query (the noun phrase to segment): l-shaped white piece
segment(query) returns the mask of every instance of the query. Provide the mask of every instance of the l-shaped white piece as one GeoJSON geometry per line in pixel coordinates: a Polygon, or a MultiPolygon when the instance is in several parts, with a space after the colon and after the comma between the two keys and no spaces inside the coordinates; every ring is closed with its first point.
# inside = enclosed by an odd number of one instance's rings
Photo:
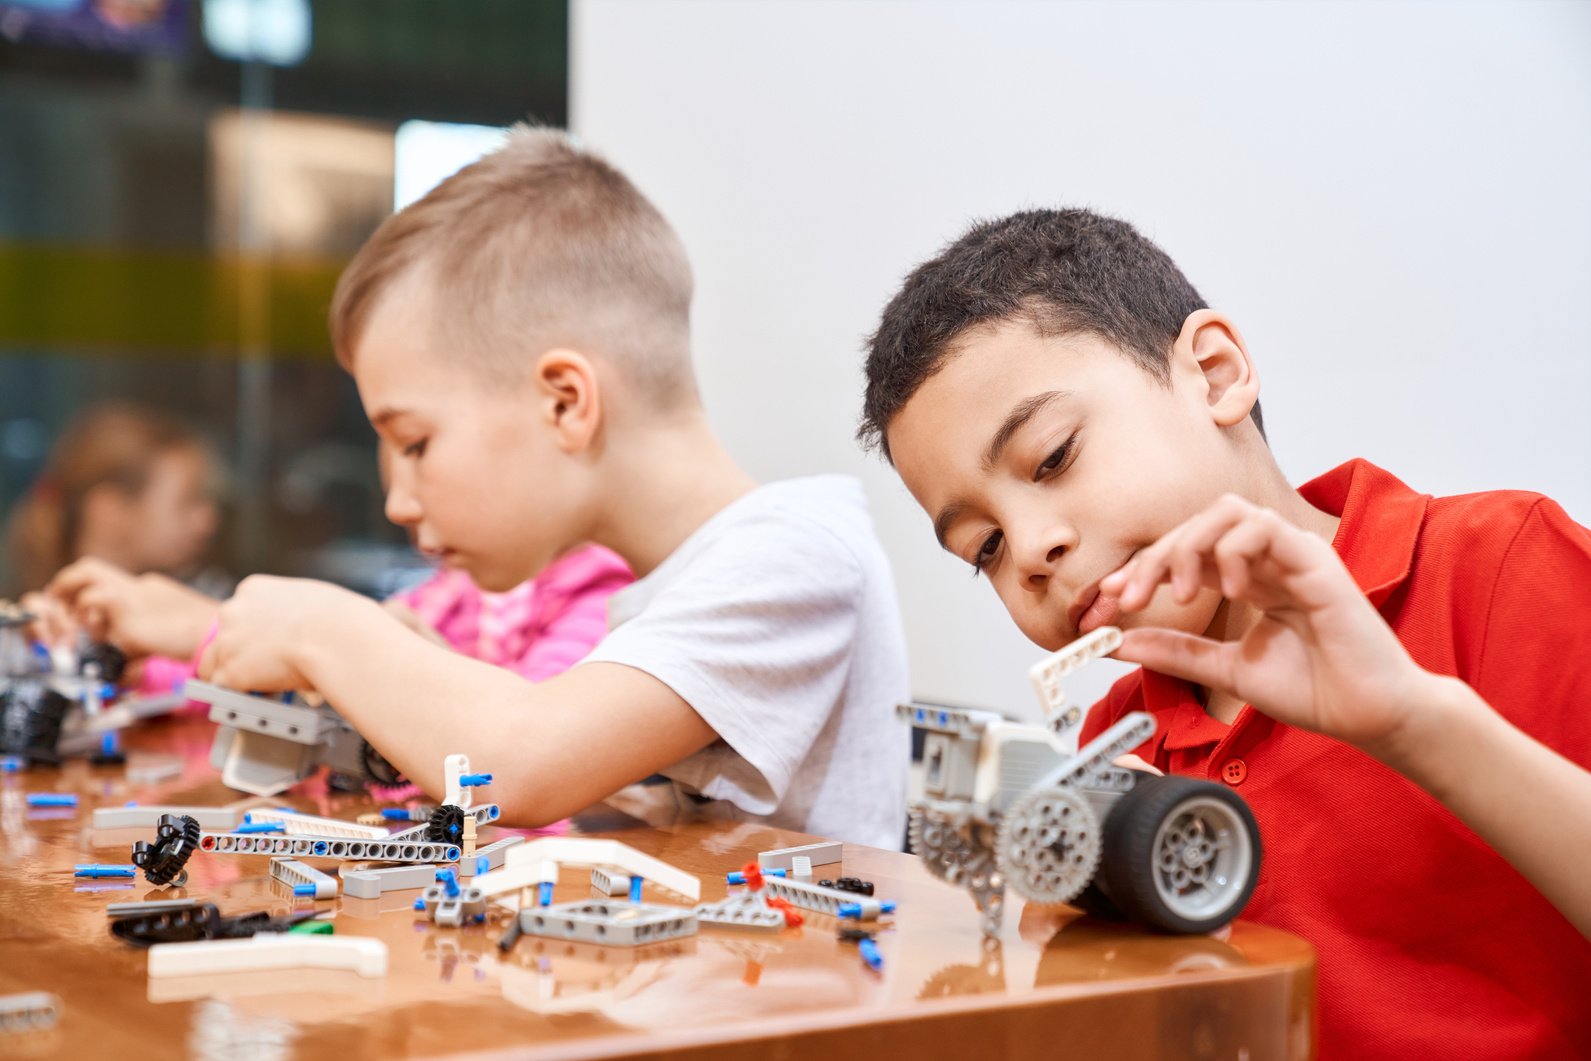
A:
{"type": "Polygon", "coordinates": [[[556,880],[559,865],[610,866],[646,880],[693,900],[700,899],[700,882],[698,878],[618,841],[563,837],[546,837],[508,849],[503,868],[474,878],[473,885],[489,897],[556,880]]]}

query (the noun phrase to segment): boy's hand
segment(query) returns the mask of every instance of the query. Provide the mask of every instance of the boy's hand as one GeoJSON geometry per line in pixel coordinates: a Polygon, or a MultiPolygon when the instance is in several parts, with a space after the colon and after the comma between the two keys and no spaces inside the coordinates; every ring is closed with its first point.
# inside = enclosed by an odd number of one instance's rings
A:
{"type": "Polygon", "coordinates": [[[198,662],[199,678],[229,688],[262,692],[311,689],[314,683],[305,675],[305,651],[334,640],[363,621],[356,613],[362,605],[375,610],[373,602],[342,588],[319,581],[256,575],[243,580],[232,598],[220,606],[216,634],[198,662]]]}
{"type": "Polygon", "coordinates": [[[50,647],[73,644],[80,629],[63,602],[50,594],[36,591],[24,594],[18,602],[20,607],[34,617],[27,630],[28,636],[50,647]]]}
{"type": "Polygon", "coordinates": [[[111,642],[133,658],[151,655],[188,658],[197,650],[219,607],[217,602],[168,577],[157,574],[134,575],[108,562],[86,557],[59,571],[44,591],[58,601],[94,640],[111,642]]]}
{"type": "Polygon", "coordinates": [[[1279,721],[1324,733],[1372,751],[1394,741],[1423,704],[1437,702],[1431,691],[1436,677],[1418,667],[1364,595],[1330,544],[1270,511],[1230,494],[1160,539],[1101,582],[1100,591],[1117,597],[1126,613],[1143,609],[1158,586],[1169,583],[1176,601],[1187,604],[1203,586],[1217,588],[1228,600],[1253,607],[1261,614],[1238,641],[1221,643],[1201,636],[1163,629],[1128,630],[1115,657],[1235,695],[1279,721]]]}

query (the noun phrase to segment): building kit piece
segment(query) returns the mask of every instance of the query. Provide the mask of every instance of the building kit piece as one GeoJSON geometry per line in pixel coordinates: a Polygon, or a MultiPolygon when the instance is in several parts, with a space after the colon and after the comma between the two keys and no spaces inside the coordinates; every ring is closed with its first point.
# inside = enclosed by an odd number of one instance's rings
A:
{"type": "Polygon", "coordinates": [[[792,858],[792,870],[789,876],[793,879],[807,881],[812,880],[812,864],[809,856],[797,855],[792,858]]]}
{"type": "Polygon", "coordinates": [[[363,869],[342,873],[342,885],[345,896],[363,899],[376,899],[386,892],[425,888],[435,883],[437,871],[443,867],[433,864],[417,864],[363,869]]]}
{"type": "Polygon", "coordinates": [[[694,911],[678,907],[617,902],[578,901],[544,907],[529,907],[519,911],[518,918],[523,934],[542,937],[628,947],[676,939],[696,934],[699,922],[694,911]]]}
{"type": "Polygon", "coordinates": [[[866,920],[873,920],[884,914],[893,912],[893,903],[872,899],[806,882],[770,878],[763,880],[763,888],[771,898],[782,899],[796,906],[837,917],[851,916],[866,920]],[[842,912],[842,908],[856,908],[854,913],[842,912]]]}
{"type": "Polygon", "coordinates": [[[818,880],[818,886],[852,892],[859,895],[872,896],[875,889],[873,883],[854,877],[842,877],[837,880],[818,880]]]}
{"type": "Polygon", "coordinates": [[[518,835],[509,835],[501,838],[483,847],[476,849],[474,858],[461,857],[458,866],[458,871],[461,878],[472,877],[502,867],[508,850],[525,842],[525,838],[518,835]],[[486,869],[479,869],[480,862],[483,857],[486,861],[486,869]]]}
{"type": "Polygon", "coordinates": [[[39,991],[0,996],[0,1033],[9,1033],[48,1029],[56,1023],[62,1006],[61,999],[52,993],[39,991]]]}
{"type": "Polygon", "coordinates": [[[181,775],[184,768],[184,760],[175,756],[161,756],[146,755],[128,758],[125,777],[129,784],[138,785],[152,785],[181,775]]]}
{"type": "MultiPolygon", "coordinates": [[[[744,885],[748,883],[748,874],[744,871],[730,871],[726,876],[726,883],[730,885],[744,885]]],[[[760,871],[762,876],[787,877],[788,871],[781,868],[771,868],[760,871]]]]}
{"type": "Polygon", "coordinates": [[[249,811],[244,816],[245,824],[280,824],[288,835],[303,835],[321,837],[335,837],[365,839],[384,839],[389,837],[389,829],[369,826],[343,820],[304,814],[278,808],[263,808],[249,811]]]}
{"type": "Polygon", "coordinates": [[[151,901],[110,903],[106,908],[106,915],[111,919],[155,913],[167,913],[177,910],[196,908],[199,904],[197,899],[172,899],[151,901]]]}
{"type": "MultiPolygon", "coordinates": [[[[430,809],[426,821],[407,829],[395,831],[387,835],[388,840],[417,840],[429,838],[434,829],[440,813],[449,809],[445,806],[430,809]]],[[[477,825],[489,824],[498,820],[501,815],[500,807],[495,804],[482,804],[462,813],[473,817],[477,825]]],[[[463,816],[453,819],[459,824],[461,836],[463,816]]],[[[446,823],[442,822],[443,831],[447,828],[446,823]]],[[[457,811],[461,808],[450,808],[457,811]]]]}
{"type": "Polygon", "coordinates": [[[248,939],[158,944],[149,948],[148,974],[151,978],[190,975],[205,975],[238,971],[257,971],[312,967],[350,970],[365,978],[383,977],[387,970],[387,945],[379,939],[349,936],[320,936],[282,933],[256,936],[248,939]]]}
{"type": "Polygon", "coordinates": [[[607,896],[628,895],[631,885],[631,878],[629,874],[614,868],[598,866],[591,869],[591,885],[598,892],[607,896]]]}
{"type": "Polygon", "coordinates": [[[436,874],[436,883],[429,887],[421,898],[416,901],[416,909],[423,909],[436,924],[459,928],[466,920],[485,921],[486,897],[478,887],[461,887],[454,872],[450,869],[441,869],[436,874]]]}
{"type": "Polygon", "coordinates": [[[25,798],[26,805],[30,807],[77,807],[79,800],[78,795],[67,793],[28,793],[25,798]]]}
{"type": "Polygon", "coordinates": [[[123,807],[104,807],[93,809],[91,823],[94,829],[155,828],[163,816],[170,815],[191,817],[205,830],[229,830],[239,824],[243,812],[233,807],[205,807],[170,805],[131,805],[123,807]]]}
{"type": "Polygon", "coordinates": [[[132,865],[76,864],[74,868],[74,877],[101,878],[127,878],[136,877],[138,866],[132,865]]]}
{"type": "Polygon", "coordinates": [[[610,866],[620,871],[645,879],[694,901],[700,899],[699,879],[619,841],[564,837],[544,837],[508,850],[503,868],[477,877],[475,883],[489,897],[517,891],[557,879],[559,865],[610,866]]]}
{"type": "Polygon", "coordinates": [[[294,889],[294,894],[306,894],[297,890],[302,887],[309,888],[307,894],[317,900],[335,897],[339,891],[339,880],[294,858],[272,858],[270,864],[270,876],[294,889]]]}
{"type": "Polygon", "coordinates": [[[782,910],[769,906],[761,890],[733,895],[717,902],[700,904],[694,910],[700,925],[771,931],[782,931],[786,926],[786,918],[782,910]]]}
{"type": "Polygon", "coordinates": [[[1061,679],[1093,660],[1104,657],[1121,646],[1122,634],[1118,628],[1108,626],[1099,628],[1067,645],[1032,666],[1029,671],[1029,679],[1050,727],[1069,751],[1075,752],[1084,714],[1082,707],[1067,704],[1061,679]]]}
{"type": "Polygon", "coordinates": [[[1074,749],[1079,726],[1057,715],[1059,677],[1119,645],[1119,630],[1103,628],[1059,651],[1035,670],[1035,685],[1051,718],[1042,726],[1010,722],[995,713],[903,704],[897,713],[925,732],[923,798],[910,806],[910,844],[934,876],[967,886],[982,914],[985,935],[998,937],[1007,883],[1032,903],[1066,903],[1078,898],[1091,885],[1128,917],[1167,932],[1208,932],[1234,919],[1249,899],[1259,874],[1260,839],[1251,811],[1229,787],[1189,778],[1161,777],[1116,766],[1114,761],[1146,741],[1155,731],[1154,717],[1141,711],[1127,715],[1079,751],[1074,749]]]}
{"type": "Polygon", "coordinates": [[[333,787],[356,787],[362,783],[393,785],[403,781],[400,774],[332,708],[267,699],[191,679],[184,686],[186,698],[210,705],[209,718],[219,725],[210,760],[222,773],[222,781],[231,787],[260,796],[275,796],[310,775],[322,764],[330,768],[333,787]]]}
{"type": "Polygon", "coordinates": [[[811,867],[842,862],[842,843],[833,841],[827,841],[818,843],[758,853],[757,860],[759,867],[765,872],[771,868],[781,868],[789,872],[794,872],[794,857],[799,856],[809,858],[811,867]]]}
{"type": "Polygon", "coordinates": [[[118,903],[126,912],[113,916],[110,925],[111,934],[133,946],[144,947],[164,943],[247,938],[258,933],[281,933],[302,921],[316,916],[314,910],[275,918],[267,911],[257,911],[240,915],[223,915],[215,904],[118,903]]]}

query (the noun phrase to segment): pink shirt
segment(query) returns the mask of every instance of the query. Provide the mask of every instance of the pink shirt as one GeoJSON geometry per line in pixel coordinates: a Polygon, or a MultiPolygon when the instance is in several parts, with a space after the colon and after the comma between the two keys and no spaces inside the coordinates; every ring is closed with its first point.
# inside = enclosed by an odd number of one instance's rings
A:
{"type": "Polygon", "coordinates": [[[561,673],[584,657],[607,633],[607,598],[635,580],[624,561],[609,550],[595,545],[581,548],[553,562],[537,576],[504,593],[482,592],[462,571],[444,570],[414,589],[396,596],[460,653],[512,670],[531,681],[541,681],[561,673]]]}

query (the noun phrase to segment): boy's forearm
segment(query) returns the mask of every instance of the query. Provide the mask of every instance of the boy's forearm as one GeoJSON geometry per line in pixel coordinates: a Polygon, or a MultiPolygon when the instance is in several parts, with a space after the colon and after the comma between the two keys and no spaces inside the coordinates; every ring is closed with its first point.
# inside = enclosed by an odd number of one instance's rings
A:
{"type": "Polygon", "coordinates": [[[420,637],[371,601],[355,598],[320,619],[301,639],[295,664],[311,685],[397,768],[434,798],[443,795],[443,757],[456,752],[468,755],[475,770],[495,773],[494,801],[506,802],[499,793],[515,790],[517,804],[532,796],[513,774],[534,774],[516,724],[535,710],[526,701],[534,697],[535,687],[508,672],[458,654],[420,637]],[[511,749],[513,762],[502,761],[511,749]]]}
{"type": "Polygon", "coordinates": [[[1585,936],[1591,940],[1591,890],[1582,873],[1583,853],[1591,849],[1591,773],[1511,725],[1460,679],[1432,675],[1413,723],[1395,741],[1369,751],[1432,794],[1525,876],[1585,936]]]}

